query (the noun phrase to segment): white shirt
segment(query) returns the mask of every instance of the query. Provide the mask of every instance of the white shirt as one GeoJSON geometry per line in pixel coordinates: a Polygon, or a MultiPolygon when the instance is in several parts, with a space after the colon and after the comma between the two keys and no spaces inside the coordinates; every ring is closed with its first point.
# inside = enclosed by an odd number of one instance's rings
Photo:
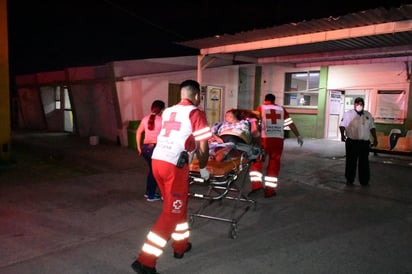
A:
{"type": "Polygon", "coordinates": [[[339,126],[345,127],[346,135],[348,138],[356,140],[363,140],[367,141],[370,140],[370,129],[375,128],[374,119],[369,112],[364,110],[362,115],[360,115],[353,109],[344,113],[344,114],[339,126]]]}
{"type": "Polygon", "coordinates": [[[284,112],[282,107],[278,105],[274,105],[272,104],[268,105],[264,104],[265,105],[261,105],[262,121],[262,129],[261,136],[264,138],[284,138],[284,112]]]}
{"type": "Polygon", "coordinates": [[[157,145],[154,150],[151,158],[161,160],[175,164],[177,163],[180,154],[185,148],[185,144],[187,139],[193,132],[189,115],[192,110],[196,109],[196,106],[192,105],[187,106],[183,105],[176,105],[170,108],[166,108],[162,115],[162,128],[157,140],[157,145]]]}

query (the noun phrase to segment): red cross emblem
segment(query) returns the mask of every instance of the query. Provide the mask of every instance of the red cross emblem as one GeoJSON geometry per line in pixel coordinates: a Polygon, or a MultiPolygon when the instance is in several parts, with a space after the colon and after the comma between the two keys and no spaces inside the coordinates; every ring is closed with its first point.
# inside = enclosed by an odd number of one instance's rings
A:
{"type": "Polygon", "coordinates": [[[177,113],[176,112],[172,112],[169,121],[165,121],[164,124],[164,128],[166,129],[165,136],[168,137],[169,137],[170,133],[172,130],[176,130],[179,131],[181,126],[181,122],[174,121],[177,113]]]}
{"type": "Polygon", "coordinates": [[[276,114],[276,110],[272,109],[269,110],[270,113],[267,113],[265,117],[266,117],[267,120],[271,120],[272,125],[277,123],[277,119],[280,119],[281,117],[281,115],[277,113],[276,114]]]}
{"type": "Polygon", "coordinates": [[[180,200],[177,200],[173,202],[173,208],[176,210],[178,210],[182,208],[183,204],[184,203],[180,200]]]}

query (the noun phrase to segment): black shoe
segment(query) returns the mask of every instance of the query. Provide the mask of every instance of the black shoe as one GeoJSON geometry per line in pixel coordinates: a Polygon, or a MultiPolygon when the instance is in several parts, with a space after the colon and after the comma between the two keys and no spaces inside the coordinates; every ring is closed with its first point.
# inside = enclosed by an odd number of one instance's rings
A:
{"type": "Polygon", "coordinates": [[[352,186],[350,187],[354,186],[354,183],[350,181],[347,181],[346,184],[346,186],[352,186]]]}
{"type": "Polygon", "coordinates": [[[136,260],[136,261],[133,262],[131,266],[134,271],[139,274],[159,274],[156,270],[156,268],[153,268],[145,266],[136,260]]]}
{"type": "Polygon", "coordinates": [[[261,190],[263,189],[261,188],[259,189],[251,190],[247,195],[247,196],[251,196],[254,195],[261,190]]]}
{"type": "Polygon", "coordinates": [[[361,182],[360,185],[364,187],[370,186],[369,185],[369,183],[367,182],[361,182]]]}
{"type": "Polygon", "coordinates": [[[174,252],[174,257],[178,259],[184,258],[183,257],[185,253],[190,251],[192,248],[192,244],[189,242],[187,247],[185,251],[182,253],[180,253],[174,252]]]}

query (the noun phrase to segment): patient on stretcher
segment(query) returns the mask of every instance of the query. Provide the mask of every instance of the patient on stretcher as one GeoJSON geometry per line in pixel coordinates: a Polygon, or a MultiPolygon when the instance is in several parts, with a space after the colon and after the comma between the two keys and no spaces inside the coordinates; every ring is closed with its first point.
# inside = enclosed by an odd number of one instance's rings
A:
{"type": "Polygon", "coordinates": [[[249,121],[245,119],[242,119],[240,111],[236,109],[229,109],[225,114],[225,118],[223,122],[220,122],[213,125],[212,130],[213,138],[211,140],[220,143],[226,143],[231,142],[236,144],[240,142],[246,144],[250,143],[251,139],[251,130],[249,121]]]}
{"type": "Polygon", "coordinates": [[[230,153],[233,153],[233,149],[239,144],[251,144],[253,139],[257,135],[253,133],[257,131],[256,126],[251,126],[258,121],[256,119],[252,120],[253,117],[247,111],[235,109],[230,109],[225,114],[225,121],[217,123],[212,127],[212,131],[213,137],[209,141],[210,154],[211,158],[219,162],[227,160],[230,153]]]}
{"type": "MultiPolygon", "coordinates": [[[[213,136],[209,140],[209,154],[210,156],[207,167],[211,175],[223,175],[230,171],[237,170],[239,166],[242,154],[248,156],[242,160],[246,161],[255,159],[261,155],[262,153],[258,140],[260,136],[260,132],[258,128],[258,116],[252,112],[254,111],[235,109],[229,109],[225,115],[225,121],[217,123],[212,127],[212,132],[213,136]]],[[[190,165],[190,171],[197,172],[199,171],[198,162],[195,157],[190,165]]]]}

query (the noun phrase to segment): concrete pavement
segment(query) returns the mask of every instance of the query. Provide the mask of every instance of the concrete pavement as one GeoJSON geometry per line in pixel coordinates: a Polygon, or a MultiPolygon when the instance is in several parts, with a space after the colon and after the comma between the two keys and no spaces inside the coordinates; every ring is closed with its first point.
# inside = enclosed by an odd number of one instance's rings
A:
{"type": "MultiPolygon", "coordinates": [[[[370,156],[372,175],[371,185],[365,189],[355,182],[355,187],[349,188],[344,185],[344,146],[340,141],[307,138],[302,148],[298,146],[295,139],[286,139],[277,197],[264,199],[262,193],[256,193],[251,197],[257,200],[256,210],[249,210],[239,221],[237,239],[229,238],[230,224],[206,219],[195,219],[191,232],[192,251],[180,260],[174,259],[170,245],[158,262],[157,269],[161,274],[184,273],[349,273],[412,273],[412,184],[412,158],[390,155],[370,156]]],[[[9,166],[0,168],[0,274],[108,273],[134,273],[130,267],[146,235],[161,210],[161,202],[148,202],[143,198],[147,166],[134,150],[110,144],[89,145],[88,140],[64,134],[44,134],[26,133],[14,135],[12,144],[16,162],[9,166]]],[[[229,214],[234,204],[226,200],[221,204],[215,203],[210,208],[212,214],[229,214]]],[[[199,207],[201,200],[191,198],[189,208],[192,212],[199,207]]]]}

